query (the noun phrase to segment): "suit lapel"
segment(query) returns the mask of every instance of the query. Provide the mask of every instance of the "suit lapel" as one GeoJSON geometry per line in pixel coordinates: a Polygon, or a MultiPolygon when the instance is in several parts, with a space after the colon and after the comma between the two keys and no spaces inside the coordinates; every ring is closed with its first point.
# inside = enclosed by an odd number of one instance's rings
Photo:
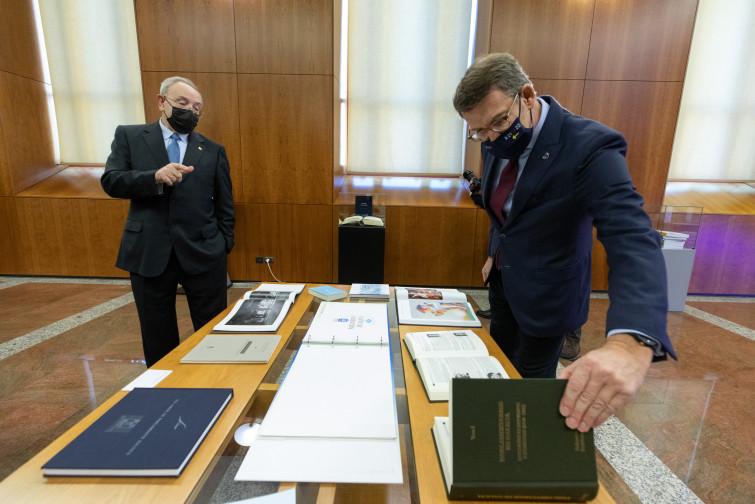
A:
{"type": "Polygon", "coordinates": [[[204,137],[196,133],[192,132],[188,138],[188,143],[183,162],[185,166],[196,166],[203,154],[205,149],[204,143],[205,141],[204,137]]]}
{"type": "Polygon", "coordinates": [[[514,221],[528,199],[542,178],[547,172],[557,157],[561,149],[559,141],[561,128],[563,123],[563,110],[555,100],[548,96],[544,97],[548,102],[550,106],[545,122],[516,186],[511,210],[506,220],[505,227],[514,221]]]}
{"type": "Polygon", "coordinates": [[[168,165],[169,161],[161,128],[157,122],[145,126],[143,139],[156,162],[157,162],[158,168],[168,165]]]}

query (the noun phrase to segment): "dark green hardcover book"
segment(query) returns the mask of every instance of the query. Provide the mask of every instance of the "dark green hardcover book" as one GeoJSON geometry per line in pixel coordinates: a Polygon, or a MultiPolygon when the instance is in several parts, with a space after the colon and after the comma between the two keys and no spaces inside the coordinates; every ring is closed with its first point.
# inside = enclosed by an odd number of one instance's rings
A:
{"type": "Polygon", "coordinates": [[[594,498],[598,491],[598,485],[593,430],[583,433],[568,428],[558,408],[567,380],[544,379],[498,380],[476,379],[453,379],[449,404],[449,439],[452,482],[446,482],[449,500],[509,500],[584,501],[594,498]]]}

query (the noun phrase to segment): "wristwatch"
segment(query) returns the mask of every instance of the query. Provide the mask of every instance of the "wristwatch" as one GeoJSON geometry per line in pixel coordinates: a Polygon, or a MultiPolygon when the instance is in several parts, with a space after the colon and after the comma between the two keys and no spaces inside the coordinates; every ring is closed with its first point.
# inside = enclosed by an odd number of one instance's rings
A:
{"type": "Polygon", "coordinates": [[[628,332],[624,333],[632,337],[639,343],[643,345],[652,349],[654,357],[660,357],[665,355],[662,345],[657,341],[644,335],[632,332],[628,332]]]}

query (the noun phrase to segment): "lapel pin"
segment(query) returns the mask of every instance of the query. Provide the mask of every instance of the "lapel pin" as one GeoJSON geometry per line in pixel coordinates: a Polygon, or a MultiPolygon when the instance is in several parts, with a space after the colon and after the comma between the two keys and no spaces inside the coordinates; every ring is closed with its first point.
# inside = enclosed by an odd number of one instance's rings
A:
{"type": "Polygon", "coordinates": [[[549,154],[547,151],[542,157],[543,160],[547,160],[549,158],[549,154]]]}
{"type": "Polygon", "coordinates": [[[200,146],[198,146],[198,150],[202,150],[202,147],[200,146]]]}

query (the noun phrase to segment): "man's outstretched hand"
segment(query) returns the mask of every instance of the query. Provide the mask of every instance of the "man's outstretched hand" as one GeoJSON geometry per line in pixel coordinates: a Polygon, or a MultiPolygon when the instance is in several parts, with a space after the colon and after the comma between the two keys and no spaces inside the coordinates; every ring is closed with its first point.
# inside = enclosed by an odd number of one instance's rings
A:
{"type": "Polygon", "coordinates": [[[601,424],[632,399],[639,389],[650,366],[653,354],[652,349],[640,344],[631,335],[618,333],[609,337],[603,347],[588,353],[563,370],[558,378],[569,379],[560,406],[560,413],[564,416],[568,427],[584,432],[601,424]]]}

